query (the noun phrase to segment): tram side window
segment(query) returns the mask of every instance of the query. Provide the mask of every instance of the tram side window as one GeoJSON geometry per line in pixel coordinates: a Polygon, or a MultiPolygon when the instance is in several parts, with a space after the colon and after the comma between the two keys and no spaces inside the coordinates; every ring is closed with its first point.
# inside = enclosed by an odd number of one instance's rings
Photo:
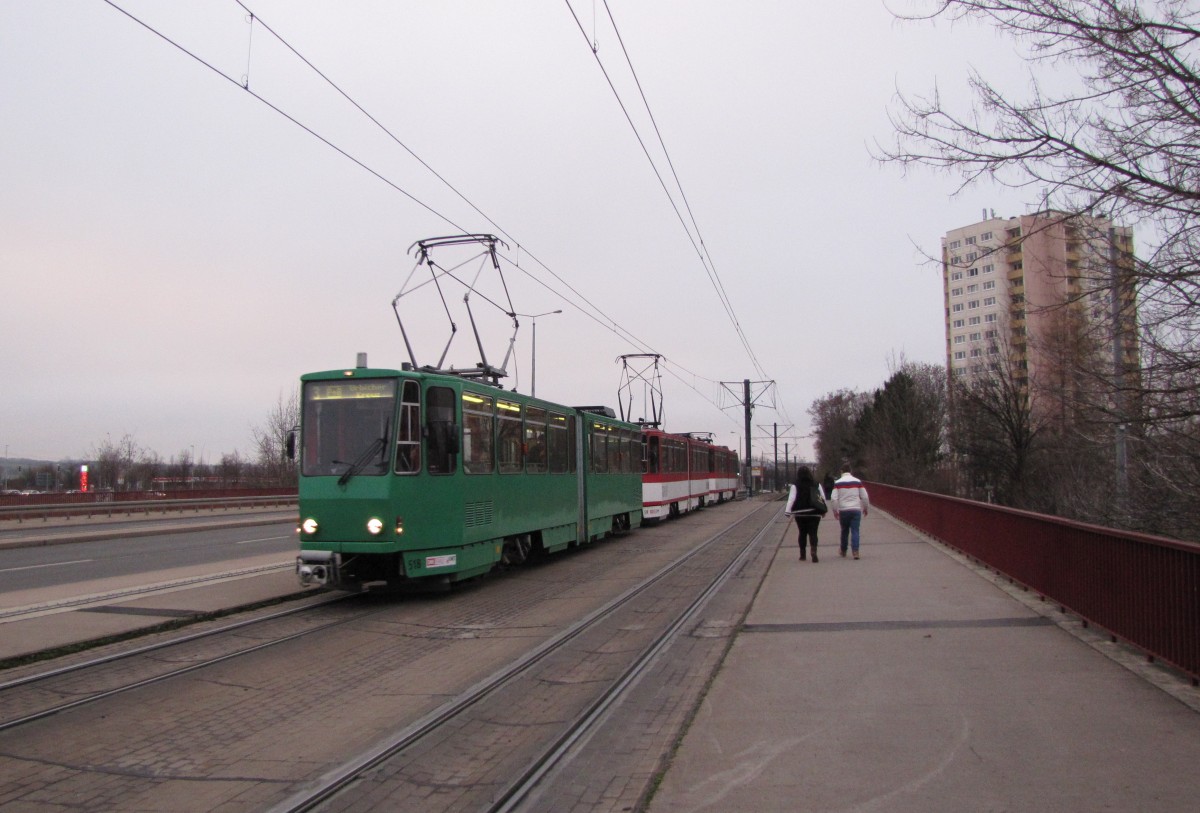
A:
{"type": "Polygon", "coordinates": [[[648,436],[644,445],[644,454],[643,469],[645,473],[656,474],[659,472],[659,437],[655,436],[648,436]]]}
{"type": "MultiPolygon", "coordinates": [[[[452,389],[445,387],[429,387],[426,392],[426,464],[429,474],[451,474],[455,468],[455,455],[458,450],[458,432],[455,422],[455,394],[452,389]]],[[[415,386],[417,382],[406,382],[406,387],[410,383],[415,386]]]]}
{"type": "Polygon", "coordinates": [[[490,474],[494,472],[493,411],[493,397],[464,392],[462,396],[463,404],[463,446],[464,470],[469,474],[490,474]]]}
{"type": "Polygon", "coordinates": [[[591,434],[591,472],[596,473],[603,473],[609,471],[608,450],[608,439],[605,425],[594,423],[591,434]]]}
{"type": "Polygon", "coordinates": [[[574,474],[577,470],[579,451],[577,445],[577,424],[575,416],[569,416],[567,421],[568,433],[568,471],[574,474]]]}
{"type": "Polygon", "coordinates": [[[642,435],[635,431],[630,433],[630,445],[629,466],[627,470],[630,473],[640,473],[644,470],[642,462],[645,452],[642,441],[642,435]]]}
{"type": "Polygon", "coordinates": [[[547,431],[548,458],[549,470],[553,473],[566,473],[569,469],[570,450],[573,446],[573,439],[568,427],[568,417],[557,413],[550,413],[547,431]]]}
{"type": "Polygon", "coordinates": [[[498,444],[497,455],[500,473],[516,473],[521,471],[523,463],[521,405],[516,403],[501,400],[497,402],[497,440],[498,444]]]}
{"type": "Polygon", "coordinates": [[[403,386],[397,435],[397,448],[395,464],[395,473],[400,474],[417,474],[420,470],[420,388],[418,382],[409,380],[403,382],[403,386]]]}
{"type": "Polygon", "coordinates": [[[531,473],[545,473],[548,468],[547,429],[547,415],[546,410],[530,406],[526,408],[525,424],[526,470],[531,473]]]}

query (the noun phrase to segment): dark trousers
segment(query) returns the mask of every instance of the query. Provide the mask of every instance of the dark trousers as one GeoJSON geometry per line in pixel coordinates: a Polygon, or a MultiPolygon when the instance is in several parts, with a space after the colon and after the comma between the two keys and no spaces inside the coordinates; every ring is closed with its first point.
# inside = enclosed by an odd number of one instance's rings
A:
{"type": "Polygon", "coordinates": [[[814,515],[795,515],[794,518],[799,531],[799,547],[802,552],[806,551],[807,544],[811,542],[812,549],[815,551],[818,543],[818,530],[820,522],[820,516],[814,515]]]}

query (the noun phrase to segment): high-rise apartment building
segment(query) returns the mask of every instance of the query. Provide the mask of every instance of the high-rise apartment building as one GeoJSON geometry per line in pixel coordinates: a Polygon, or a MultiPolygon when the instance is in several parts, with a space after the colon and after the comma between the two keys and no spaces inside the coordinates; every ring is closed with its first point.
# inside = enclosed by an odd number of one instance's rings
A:
{"type": "Polygon", "coordinates": [[[942,240],[947,368],[953,377],[966,380],[999,369],[1009,370],[1021,385],[1028,386],[1031,380],[1045,380],[1049,387],[1063,383],[1049,380],[1065,374],[1066,363],[1088,358],[1093,368],[1112,376],[1126,377],[1137,373],[1136,308],[1131,272],[1133,268],[1132,230],[1098,218],[1067,218],[1054,210],[1010,218],[988,217],[986,210],[982,221],[947,232],[942,240]]]}

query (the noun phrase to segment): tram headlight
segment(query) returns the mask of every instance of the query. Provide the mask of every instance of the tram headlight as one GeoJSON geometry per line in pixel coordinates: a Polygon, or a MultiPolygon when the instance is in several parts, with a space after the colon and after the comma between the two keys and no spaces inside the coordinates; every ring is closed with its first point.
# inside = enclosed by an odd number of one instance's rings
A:
{"type": "Polygon", "coordinates": [[[367,529],[370,534],[375,535],[379,535],[383,529],[383,522],[378,518],[370,518],[367,523],[367,529]]]}
{"type": "Polygon", "coordinates": [[[319,528],[317,521],[313,518],[309,517],[304,520],[301,525],[301,530],[306,534],[311,536],[315,534],[319,528]]]}

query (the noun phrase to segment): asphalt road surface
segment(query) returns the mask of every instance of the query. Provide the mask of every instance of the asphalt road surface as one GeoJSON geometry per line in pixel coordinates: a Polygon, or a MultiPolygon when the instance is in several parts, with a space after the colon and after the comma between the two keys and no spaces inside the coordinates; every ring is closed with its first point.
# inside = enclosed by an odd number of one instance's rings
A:
{"type": "Polygon", "coordinates": [[[0,593],[63,586],[98,579],[146,574],[175,568],[213,565],[214,571],[237,569],[239,561],[274,553],[280,554],[281,560],[297,549],[294,519],[273,524],[238,528],[213,528],[129,538],[34,547],[0,548],[0,593]]]}

